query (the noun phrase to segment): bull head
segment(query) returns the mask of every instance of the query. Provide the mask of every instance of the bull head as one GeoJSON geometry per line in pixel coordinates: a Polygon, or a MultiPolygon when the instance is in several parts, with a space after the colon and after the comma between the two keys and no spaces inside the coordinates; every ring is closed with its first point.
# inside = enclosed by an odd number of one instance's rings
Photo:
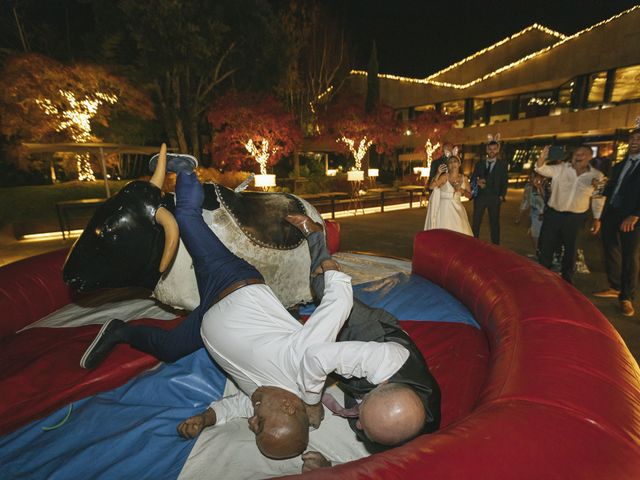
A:
{"type": "Polygon", "coordinates": [[[166,147],[163,143],[155,173],[149,182],[141,181],[130,182],[120,192],[109,199],[98,209],[81,235],[70,250],[63,269],[63,278],[67,284],[78,291],[88,291],[100,288],[111,288],[129,286],[138,286],[153,289],[157,283],[161,275],[168,267],[173,259],[179,243],[178,226],[172,214],[163,204],[163,196],[161,191],[166,169],[166,147]]]}

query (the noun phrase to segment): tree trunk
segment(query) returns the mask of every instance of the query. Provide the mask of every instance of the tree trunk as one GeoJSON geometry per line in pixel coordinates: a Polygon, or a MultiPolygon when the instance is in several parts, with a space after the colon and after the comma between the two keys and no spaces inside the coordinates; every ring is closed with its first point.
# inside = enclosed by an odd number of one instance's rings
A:
{"type": "Polygon", "coordinates": [[[176,112],[175,125],[175,129],[178,145],[179,151],[182,153],[188,153],[189,149],[185,134],[182,120],[176,112]]]}

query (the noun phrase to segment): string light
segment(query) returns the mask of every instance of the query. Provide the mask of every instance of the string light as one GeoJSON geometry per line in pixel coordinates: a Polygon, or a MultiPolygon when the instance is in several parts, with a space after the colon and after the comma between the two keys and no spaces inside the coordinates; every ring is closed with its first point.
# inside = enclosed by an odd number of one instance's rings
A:
{"type": "MultiPolygon", "coordinates": [[[[98,113],[98,108],[105,103],[114,104],[119,100],[116,95],[103,92],[95,92],[93,95],[78,99],[73,92],[65,90],[58,90],[68,108],[59,107],[47,98],[36,99],[36,103],[40,106],[46,115],[58,117],[59,120],[55,130],[59,132],[68,131],[72,139],[78,143],[86,143],[92,139],[91,120],[98,113]]],[[[96,179],[90,163],[90,155],[85,153],[75,155],[79,181],[95,181],[96,179]]]]}
{"type": "Polygon", "coordinates": [[[267,173],[266,167],[269,159],[271,155],[277,151],[277,146],[269,151],[269,142],[267,139],[263,139],[260,143],[260,148],[251,138],[244,145],[249,154],[256,160],[260,167],[260,175],[266,175],[267,173]]]}
{"type": "Polygon", "coordinates": [[[365,135],[360,142],[357,149],[355,147],[355,141],[344,136],[343,136],[335,141],[342,142],[346,144],[353,155],[355,160],[355,170],[360,171],[362,168],[362,161],[366,153],[373,142],[370,139],[369,141],[365,135]]]}
{"type": "Polygon", "coordinates": [[[440,147],[440,143],[438,142],[434,145],[432,145],[431,140],[429,139],[428,138],[425,144],[425,150],[427,157],[427,168],[430,168],[432,161],[432,157],[434,152],[440,147]]]}
{"type": "Polygon", "coordinates": [[[508,37],[465,58],[443,69],[432,74],[425,78],[427,80],[431,80],[445,73],[450,70],[462,65],[478,57],[479,56],[489,52],[496,48],[521,36],[533,30],[539,30],[549,35],[562,39],[567,37],[559,32],[558,32],[538,24],[534,22],[534,24],[508,37]]]}
{"type": "MultiPolygon", "coordinates": [[[[388,74],[379,74],[379,77],[392,80],[397,80],[406,83],[411,83],[424,84],[457,89],[465,89],[475,85],[481,82],[520,65],[525,62],[537,57],[550,51],[569,41],[579,37],[595,29],[619,18],[640,8],[640,4],[582,30],[570,36],[565,36],[555,43],[523,57],[517,60],[464,84],[459,84],[434,80],[432,77],[454,67],[452,66],[423,79],[412,78],[388,74]]],[[[368,72],[361,70],[352,70],[349,74],[364,76],[368,72]]],[[[474,55],[457,63],[460,65],[471,58],[475,58],[474,55]]]]}

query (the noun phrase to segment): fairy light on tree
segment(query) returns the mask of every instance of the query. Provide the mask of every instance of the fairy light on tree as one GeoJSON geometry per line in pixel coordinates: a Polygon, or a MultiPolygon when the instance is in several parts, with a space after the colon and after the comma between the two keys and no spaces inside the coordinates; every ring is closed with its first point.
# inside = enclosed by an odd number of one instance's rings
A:
{"type": "Polygon", "coordinates": [[[343,136],[336,141],[345,143],[354,157],[355,161],[355,170],[359,171],[362,170],[362,161],[373,142],[365,136],[361,139],[356,149],[355,144],[355,140],[343,136]]]}
{"type": "Polygon", "coordinates": [[[434,145],[432,145],[431,140],[432,139],[427,139],[426,143],[425,144],[425,150],[427,157],[427,168],[430,168],[432,161],[433,154],[434,154],[436,150],[440,147],[440,143],[438,142],[434,145]]]}
{"type": "Polygon", "coordinates": [[[255,160],[259,164],[260,168],[260,175],[267,175],[267,166],[271,155],[275,153],[279,149],[276,147],[270,150],[269,146],[269,142],[266,138],[261,141],[259,147],[252,139],[248,139],[250,140],[244,144],[247,151],[255,160]]]}
{"type": "MultiPolygon", "coordinates": [[[[92,138],[91,119],[95,117],[98,112],[99,107],[105,103],[114,104],[118,101],[117,95],[100,92],[96,92],[91,95],[86,95],[82,98],[77,98],[75,92],[64,90],[59,90],[61,100],[61,104],[54,104],[49,98],[40,98],[35,101],[47,115],[57,118],[56,132],[67,132],[76,143],[88,143],[92,138]]],[[[79,181],[95,181],[96,179],[90,163],[90,155],[86,153],[76,154],[76,162],[79,181]]]]}

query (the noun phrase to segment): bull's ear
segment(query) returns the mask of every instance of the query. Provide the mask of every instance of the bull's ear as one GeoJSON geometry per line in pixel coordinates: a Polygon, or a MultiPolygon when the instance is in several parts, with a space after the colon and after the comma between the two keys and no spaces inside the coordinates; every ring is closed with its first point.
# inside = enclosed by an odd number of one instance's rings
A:
{"type": "Polygon", "coordinates": [[[161,146],[155,171],[149,182],[161,189],[162,189],[164,182],[166,171],[166,154],[167,150],[165,142],[161,146]]]}
{"type": "Polygon", "coordinates": [[[161,207],[157,209],[155,218],[157,223],[163,227],[165,235],[165,239],[164,250],[161,259],[159,269],[160,273],[163,273],[168,268],[176,253],[179,243],[179,227],[172,213],[164,207],[161,207]]]}

